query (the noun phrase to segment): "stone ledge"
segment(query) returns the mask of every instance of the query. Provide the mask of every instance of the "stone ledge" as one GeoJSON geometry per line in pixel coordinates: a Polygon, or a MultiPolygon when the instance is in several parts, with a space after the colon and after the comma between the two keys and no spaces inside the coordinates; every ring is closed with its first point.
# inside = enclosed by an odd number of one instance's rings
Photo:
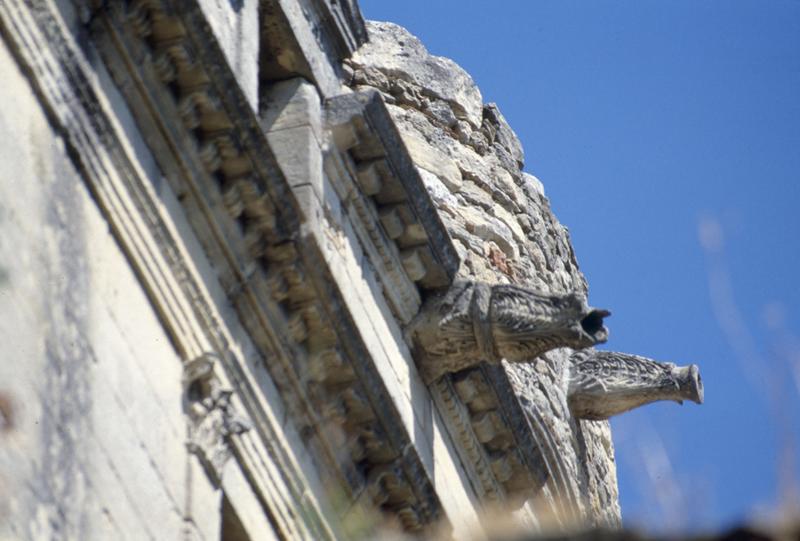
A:
{"type": "Polygon", "coordinates": [[[429,249],[418,252],[426,267],[426,274],[417,280],[420,286],[427,289],[444,287],[454,278],[460,263],[458,255],[425,187],[424,183],[409,154],[379,93],[375,92],[359,92],[335,97],[326,102],[327,120],[334,132],[334,139],[346,126],[355,128],[354,134],[343,145],[357,164],[374,164],[376,160],[385,160],[381,188],[371,196],[385,225],[392,220],[389,216],[399,204],[411,212],[404,212],[404,227],[395,237],[402,251],[425,243],[429,249]],[[414,230],[415,225],[424,235],[403,234],[404,231],[414,230]]]}

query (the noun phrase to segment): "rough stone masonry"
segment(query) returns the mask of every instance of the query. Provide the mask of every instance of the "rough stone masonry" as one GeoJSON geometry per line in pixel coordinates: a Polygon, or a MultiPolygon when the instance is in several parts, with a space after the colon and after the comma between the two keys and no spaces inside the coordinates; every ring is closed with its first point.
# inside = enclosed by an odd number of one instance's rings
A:
{"type": "MultiPolygon", "coordinates": [[[[472,283],[515,284],[552,296],[576,295],[585,298],[589,288],[580,270],[566,228],[554,217],[539,179],[523,171],[524,155],[520,142],[495,104],[483,104],[481,93],[469,75],[451,60],[429,54],[420,41],[404,29],[392,23],[368,22],[369,40],[350,61],[352,89],[374,88],[381,92],[463,261],[459,277],[472,283]]],[[[605,411],[616,413],[650,401],[685,396],[700,403],[703,388],[695,376],[699,390],[689,394],[675,377],[665,383],[670,389],[646,396],[623,395],[615,409],[597,406],[608,396],[602,382],[595,381],[599,402],[588,405],[587,393],[577,394],[585,375],[571,374],[571,349],[559,346],[585,347],[605,339],[580,344],[556,340],[532,363],[503,364],[532,425],[550,445],[543,445],[550,477],[538,499],[557,510],[563,519],[613,526],[620,523],[614,451],[607,421],[583,421],[578,418],[606,419],[605,411]],[[582,403],[580,414],[570,410],[570,404],[582,403]],[[581,399],[570,400],[572,391],[581,399]]],[[[429,340],[435,357],[443,347],[442,332],[429,340]]],[[[670,375],[672,367],[655,362],[649,370],[670,375]]],[[[616,377],[626,391],[636,382],[616,377]]],[[[461,357],[469,356],[455,346],[451,349],[461,357]]],[[[475,347],[471,332],[466,349],[475,347]]],[[[423,332],[431,332],[428,320],[423,332]]]]}

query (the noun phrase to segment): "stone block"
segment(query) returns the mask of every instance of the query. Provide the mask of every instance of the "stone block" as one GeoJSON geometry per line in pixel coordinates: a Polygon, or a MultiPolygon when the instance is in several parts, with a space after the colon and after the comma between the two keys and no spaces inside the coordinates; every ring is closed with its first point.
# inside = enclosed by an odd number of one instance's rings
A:
{"type": "Polygon", "coordinates": [[[369,196],[373,196],[379,193],[382,187],[382,180],[378,164],[384,160],[377,160],[373,161],[359,163],[357,166],[356,176],[358,183],[365,195],[369,196]]]}
{"type": "Polygon", "coordinates": [[[523,185],[527,191],[531,194],[537,194],[542,197],[546,195],[545,194],[543,185],[539,179],[533,175],[529,173],[523,172],[522,175],[523,181],[523,185]]]}
{"type": "Polygon", "coordinates": [[[526,242],[526,236],[519,222],[514,215],[498,204],[495,204],[490,212],[494,216],[507,226],[511,230],[516,241],[520,243],[526,242]]]}
{"type": "Polygon", "coordinates": [[[384,229],[389,238],[396,239],[402,235],[405,229],[405,225],[399,211],[398,206],[383,206],[379,211],[379,218],[384,229]]]}
{"type": "Polygon", "coordinates": [[[276,156],[279,165],[290,186],[295,187],[303,185],[311,185],[319,198],[323,200],[323,158],[320,144],[311,127],[306,126],[297,127],[267,132],[267,139],[276,156]]]}
{"type": "Polygon", "coordinates": [[[494,133],[494,140],[506,150],[514,160],[520,169],[524,163],[524,152],[521,144],[515,133],[511,128],[495,103],[491,103],[484,106],[483,115],[484,121],[488,122],[492,125],[494,133]]]}
{"type": "Polygon", "coordinates": [[[465,228],[471,233],[480,238],[486,241],[493,241],[502,249],[506,256],[512,259],[516,259],[520,253],[510,228],[498,219],[485,213],[475,210],[470,207],[465,207],[460,210],[461,215],[464,219],[465,228]]]}
{"type": "Polygon", "coordinates": [[[213,0],[199,0],[199,3],[230,66],[253,111],[258,111],[259,71],[259,15],[258,2],[248,1],[213,0]]]}
{"type": "Polygon", "coordinates": [[[311,127],[316,137],[322,141],[322,122],[321,99],[315,87],[303,78],[298,77],[267,85],[267,89],[263,94],[261,109],[260,113],[262,126],[268,132],[303,126],[311,127]]]}
{"type": "Polygon", "coordinates": [[[438,176],[421,167],[416,167],[419,173],[429,194],[440,209],[454,209],[458,206],[458,202],[456,198],[438,176]]]}
{"type": "Polygon", "coordinates": [[[427,270],[420,254],[418,250],[414,249],[411,249],[401,252],[401,259],[403,266],[412,281],[417,281],[425,277],[427,270]]]}
{"type": "MultiPolygon", "coordinates": [[[[479,90],[470,76],[454,62],[449,59],[431,55],[418,39],[400,26],[390,23],[370,21],[366,24],[369,35],[369,42],[356,52],[351,62],[355,69],[374,68],[388,76],[389,84],[398,79],[412,84],[427,93],[447,102],[455,114],[456,118],[467,120],[473,127],[480,127],[482,120],[482,98],[479,90]]],[[[372,85],[374,81],[369,78],[366,83],[372,85]]]]}
{"type": "Polygon", "coordinates": [[[403,136],[403,140],[414,162],[417,166],[427,170],[440,178],[450,191],[454,193],[458,192],[463,182],[460,171],[456,164],[442,152],[429,144],[421,138],[405,133],[403,136]]]}

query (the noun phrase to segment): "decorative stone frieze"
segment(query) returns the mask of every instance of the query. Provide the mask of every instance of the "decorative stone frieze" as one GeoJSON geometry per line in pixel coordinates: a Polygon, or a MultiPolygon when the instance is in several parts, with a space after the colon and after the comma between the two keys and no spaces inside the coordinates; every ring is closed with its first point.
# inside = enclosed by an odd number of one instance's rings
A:
{"type": "Polygon", "coordinates": [[[524,413],[517,403],[512,391],[498,365],[484,364],[462,371],[450,378],[443,378],[434,385],[442,388],[449,379],[457,398],[465,407],[468,413],[474,438],[478,441],[491,471],[494,483],[498,483],[503,488],[497,500],[503,502],[508,509],[516,509],[538,493],[548,477],[548,473],[542,461],[542,455],[537,442],[531,436],[524,413]]]}
{"type": "Polygon", "coordinates": [[[672,363],[664,363],[636,355],[605,351],[576,351],[571,357],[568,392],[568,401],[571,412],[577,418],[595,420],[605,419],[655,401],[670,400],[682,404],[685,399],[699,404],[703,402],[703,386],[698,367],[693,365],[679,367],[672,363]]]}
{"type": "MultiPolygon", "coordinates": [[[[313,156],[329,147],[323,133],[313,126],[314,118],[301,118],[312,111],[297,109],[293,125],[272,124],[278,131],[265,133],[264,110],[260,120],[232,84],[213,39],[205,39],[201,13],[180,1],[180,11],[172,2],[151,0],[141,5],[115,5],[99,10],[94,19],[94,30],[105,60],[145,132],[149,134],[156,159],[167,175],[240,318],[262,352],[264,363],[287,406],[287,411],[322,470],[350,502],[363,502],[372,471],[391,464],[408,490],[369,499],[368,504],[399,518],[403,527],[414,531],[448,524],[431,478],[403,425],[402,419],[347,310],[338,286],[332,278],[322,243],[312,230],[324,224],[301,196],[316,171],[313,156]],[[284,165],[273,153],[285,151],[299,133],[306,146],[297,148],[297,159],[284,165]]],[[[359,223],[386,238],[376,205],[400,205],[404,233],[382,245],[386,266],[406,279],[417,296],[415,283],[437,287],[447,283],[457,267],[457,257],[418,177],[403,178],[409,170],[416,173],[384,108],[374,97],[358,95],[350,108],[346,99],[326,103],[327,132],[333,137],[349,123],[356,137],[345,155],[318,162],[333,182],[350,182],[350,198],[343,198],[347,208],[356,208],[354,192],[365,202],[359,223]],[[410,259],[407,250],[420,252],[410,259]]],[[[311,102],[317,94],[301,84],[293,84],[284,106],[295,107],[294,95],[311,102]]]]}
{"type": "Polygon", "coordinates": [[[503,359],[513,362],[528,361],[549,350],[560,347],[583,348],[607,341],[608,332],[602,321],[610,312],[589,307],[581,296],[575,294],[561,295],[547,295],[516,285],[490,285],[484,282],[462,280],[454,282],[444,295],[432,298],[422,307],[420,314],[410,326],[410,332],[419,348],[418,362],[426,380],[432,382],[444,373],[460,371],[482,361],[498,363],[503,359]]]}
{"type": "MultiPolygon", "coordinates": [[[[92,194],[115,239],[140,281],[178,355],[191,360],[209,351],[228,352],[230,346],[239,350],[218,362],[214,369],[236,379],[236,402],[248,414],[256,429],[235,439],[238,475],[246,474],[246,491],[259,499],[258,508],[284,509],[281,515],[269,518],[278,535],[294,538],[329,539],[333,536],[316,498],[308,495],[309,472],[301,472],[295,459],[297,450],[287,446],[287,428],[265,405],[275,391],[264,378],[253,377],[252,366],[262,354],[275,355],[275,349],[258,350],[251,365],[238,348],[248,343],[238,321],[222,314],[209,288],[221,291],[213,279],[207,284],[197,266],[206,263],[202,256],[195,262],[191,234],[184,238],[191,226],[199,226],[206,241],[225,239],[225,234],[198,217],[195,182],[206,182],[208,173],[194,162],[201,133],[188,134],[175,105],[179,97],[176,86],[162,83],[138,37],[141,30],[129,25],[124,3],[110,3],[83,19],[92,25],[91,39],[82,27],[78,46],[70,13],[57,11],[67,4],[39,3],[35,6],[14,0],[0,3],[0,23],[4,37],[30,81],[53,127],[92,194]],[[113,85],[115,81],[138,120],[141,136],[113,85]],[[180,200],[187,202],[195,212],[176,212],[180,200]],[[174,193],[165,187],[162,171],[172,184],[174,193]],[[154,145],[153,155],[148,154],[143,139],[154,145]],[[111,80],[100,61],[105,61],[115,80],[111,80]],[[151,157],[155,156],[162,170],[155,168],[151,157]],[[143,80],[151,93],[143,95],[143,80]],[[279,475],[268,473],[277,467],[279,475]]],[[[224,415],[233,397],[224,390],[217,397],[193,409],[199,430],[194,430],[195,443],[210,441],[209,451],[214,451],[214,425],[235,433],[237,425],[224,415]]],[[[279,174],[269,159],[269,150],[262,148],[253,179],[255,190],[244,190],[245,196],[265,200],[289,188],[277,186],[266,196],[264,171],[279,174]]],[[[256,274],[251,264],[237,274],[224,276],[233,303],[251,295],[247,280],[256,274]]],[[[247,104],[235,83],[208,87],[229,89],[226,116],[216,110],[209,113],[208,126],[214,125],[213,116],[225,122],[237,117],[236,108],[247,104]]],[[[291,198],[280,205],[280,229],[296,226],[291,198]]],[[[248,154],[253,151],[251,133],[239,122],[236,136],[248,154]]],[[[215,57],[212,67],[226,66],[212,35],[198,40],[209,45],[215,57]]],[[[220,210],[225,209],[217,183],[203,185],[220,210]]],[[[182,403],[180,380],[159,382],[157,387],[168,389],[177,382],[173,403],[182,403]]],[[[193,24],[203,20],[197,5],[182,12],[193,24]]],[[[163,21],[163,13],[148,11],[146,21],[163,21]]],[[[232,254],[217,250],[215,266],[232,254]]],[[[171,18],[170,22],[185,38],[183,23],[171,18]]],[[[156,359],[147,358],[143,365],[158,366],[156,359]]],[[[162,456],[149,457],[156,469],[162,456]]],[[[209,28],[193,28],[197,37],[209,28]]],[[[147,425],[166,421],[149,417],[147,425]]],[[[218,92],[210,96],[222,107],[218,92]]],[[[164,486],[165,490],[183,490],[177,486],[164,486]]],[[[231,272],[220,263],[219,273],[231,272]]],[[[131,416],[142,414],[135,408],[130,409],[131,416]]],[[[211,512],[218,512],[218,498],[211,512]]],[[[133,487],[137,482],[120,479],[133,487]]],[[[265,345],[261,335],[257,346],[265,345]]],[[[147,9],[157,9],[155,1],[147,9]]],[[[280,253],[273,248],[264,253],[280,253]]]]}

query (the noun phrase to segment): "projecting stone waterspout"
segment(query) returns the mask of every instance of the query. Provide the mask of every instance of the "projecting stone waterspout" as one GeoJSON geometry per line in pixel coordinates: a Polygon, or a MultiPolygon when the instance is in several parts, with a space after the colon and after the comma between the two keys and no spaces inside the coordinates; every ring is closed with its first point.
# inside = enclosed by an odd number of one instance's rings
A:
{"type": "Polygon", "coordinates": [[[424,379],[428,382],[434,381],[446,373],[459,371],[483,361],[498,362],[503,359],[513,362],[528,361],[549,350],[561,347],[579,349],[606,342],[609,330],[603,325],[603,318],[611,314],[607,311],[589,307],[583,297],[576,294],[548,295],[515,285],[494,285],[473,281],[456,281],[444,295],[430,299],[424,304],[420,313],[410,325],[410,332],[416,346],[418,363],[424,379]]]}
{"type": "Polygon", "coordinates": [[[680,367],[670,363],[662,363],[641,356],[605,351],[577,351],[571,357],[571,367],[568,391],[568,401],[570,409],[576,418],[595,420],[605,419],[648,403],[663,400],[671,400],[682,404],[685,399],[699,404],[703,402],[703,386],[698,367],[694,365],[680,367]]]}

